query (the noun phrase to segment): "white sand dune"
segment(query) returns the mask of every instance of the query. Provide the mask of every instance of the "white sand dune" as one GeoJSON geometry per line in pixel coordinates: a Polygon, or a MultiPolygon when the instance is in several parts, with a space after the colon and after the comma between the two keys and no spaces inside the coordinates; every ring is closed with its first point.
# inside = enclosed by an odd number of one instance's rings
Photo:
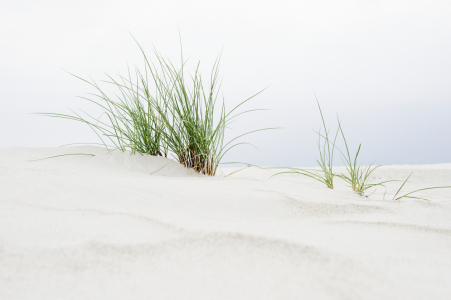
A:
{"type": "MultiPolygon", "coordinates": [[[[387,195],[383,200],[384,190],[379,189],[369,198],[358,196],[338,180],[334,191],[308,178],[290,174],[269,178],[273,172],[250,168],[229,177],[222,176],[210,177],[199,175],[168,159],[113,151],[109,153],[104,148],[83,146],[60,148],[0,148],[0,299],[451,299],[451,189],[425,191],[418,194],[431,198],[431,202],[410,199],[390,200],[400,183],[389,184],[387,195]],[[90,153],[96,156],[66,156],[36,161],[31,160],[71,153],[90,153]]],[[[414,171],[405,191],[430,186],[451,185],[451,164],[414,166],[386,166],[374,173],[374,180],[403,179],[414,171]]],[[[223,168],[223,174],[231,171],[223,168]]]]}

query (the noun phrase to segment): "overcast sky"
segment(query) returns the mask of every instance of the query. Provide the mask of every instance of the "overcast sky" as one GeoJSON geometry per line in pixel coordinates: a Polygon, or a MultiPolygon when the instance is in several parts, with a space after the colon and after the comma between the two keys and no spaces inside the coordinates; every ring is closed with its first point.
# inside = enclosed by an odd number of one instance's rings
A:
{"type": "Polygon", "coordinates": [[[244,108],[267,108],[271,110],[250,115],[232,125],[235,130],[228,133],[229,137],[244,131],[265,127],[283,127],[277,131],[259,133],[244,139],[258,146],[259,151],[249,147],[236,148],[225,160],[277,166],[312,166],[317,158],[317,130],[322,122],[315,101],[315,93],[321,103],[327,123],[334,130],[338,114],[350,146],[354,151],[362,142],[362,163],[397,164],[451,163],[451,1],[285,1],[260,1],[234,0],[222,1],[140,0],[118,1],[42,1],[2,1],[0,15],[0,146],[55,146],[75,142],[97,142],[95,135],[81,124],[69,121],[32,116],[32,112],[51,112],[68,113],[69,109],[90,111],[93,107],[78,97],[91,91],[87,85],[69,75],[64,69],[85,78],[105,79],[104,72],[113,75],[126,69],[127,64],[141,66],[141,56],[128,31],[150,52],[153,46],[171,60],[177,61],[179,57],[179,30],[182,37],[184,55],[194,63],[200,59],[202,73],[208,73],[217,55],[222,51],[221,69],[222,91],[227,107],[231,107],[266,87],[265,91],[244,108]]]}

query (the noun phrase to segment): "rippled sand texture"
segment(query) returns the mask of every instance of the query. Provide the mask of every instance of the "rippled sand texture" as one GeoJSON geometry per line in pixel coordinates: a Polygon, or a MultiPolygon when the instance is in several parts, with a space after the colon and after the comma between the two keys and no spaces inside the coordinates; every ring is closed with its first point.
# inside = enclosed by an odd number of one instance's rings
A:
{"type": "MultiPolygon", "coordinates": [[[[404,199],[399,201],[390,200],[400,183],[390,185],[384,201],[382,188],[367,198],[356,195],[339,181],[335,190],[330,190],[319,183],[297,175],[282,175],[269,179],[272,172],[251,168],[226,178],[220,175],[214,178],[198,175],[165,158],[136,155],[114,151],[110,153],[99,147],[69,147],[65,148],[0,148],[0,299],[451,299],[451,190],[432,190],[419,194],[431,198],[431,202],[404,199]],[[32,160],[66,153],[91,153],[97,156],[67,156],[37,161],[32,160]]],[[[451,185],[451,164],[424,166],[389,166],[380,169],[373,177],[378,180],[403,179],[414,171],[405,191],[430,186],[451,185]]]]}

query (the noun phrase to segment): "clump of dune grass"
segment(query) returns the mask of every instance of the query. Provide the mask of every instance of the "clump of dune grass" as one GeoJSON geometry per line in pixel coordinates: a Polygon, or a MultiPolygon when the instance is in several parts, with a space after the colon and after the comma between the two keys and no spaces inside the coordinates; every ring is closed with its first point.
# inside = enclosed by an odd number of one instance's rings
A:
{"type": "MultiPolygon", "coordinates": [[[[245,133],[233,139],[227,143],[224,142],[224,133],[229,124],[239,115],[260,110],[255,109],[237,113],[237,109],[242,105],[260,93],[258,93],[243,101],[227,112],[223,100],[219,113],[218,120],[214,122],[217,105],[218,89],[219,57],[215,62],[209,78],[209,82],[206,86],[199,71],[199,64],[190,78],[190,86],[186,79],[183,66],[179,69],[159,55],[157,55],[161,73],[152,72],[153,77],[160,99],[154,106],[161,117],[161,121],[165,128],[162,132],[167,146],[181,164],[202,174],[215,175],[218,166],[225,153],[235,146],[246,143],[231,144],[237,139],[243,136],[258,131],[270,128],[260,129],[245,133]]],[[[149,61],[143,52],[148,67],[152,69],[149,61]]]]}
{"type": "Polygon", "coordinates": [[[338,134],[338,129],[336,133],[333,141],[330,140],[330,132],[327,128],[321,108],[318,100],[316,98],[319,111],[321,116],[323,128],[320,128],[318,132],[318,143],[319,159],[316,160],[321,170],[314,169],[296,168],[289,168],[289,171],[282,172],[272,175],[274,176],[285,173],[291,173],[303,175],[314,179],[326,185],[328,188],[333,189],[334,187],[334,179],[335,175],[333,171],[333,160],[334,156],[335,144],[338,134]],[[322,130],[324,130],[324,135],[322,131],[322,130]]]}
{"type": "Polygon", "coordinates": [[[51,113],[40,113],[42,115],[73,120],[86,124],[93,129],[105,147],[123,151],[130,150],[143,154],[166,156],[170,153],[182,164],[200,173],[213,176],[223,156],[232,148],[243,143],[231,144],[242,136],[268,128],[243,133],[225,144],[224,137],[226,128],[238,115],[260,110],[254,109],[237,113],[239,107],[260,93],[260,92],[243,101],[227,112],[223,100],[219,107],[217,102],[219,86],[218,78],[220,55],[215,62],[207,84],[202,78],[198,63],[194,73],[189,76],[185,74],[185,62],[181,54],[181,65],[177,67],[154,50],[156,58],[155,64],[148,58],[140,44],[135,40],[141,50],[144,60],[144,67],[142,71],[135,67],[133,71],[128,70],[127,76],[119,75],[115,77],[107,75],[108,79],[104,83],[111,85],[117,89],[115,97],[109,97],[93,79],[89,81],[74,75],[76,77],[94,87],[97,93],[91,94],[91,98],[81,97],[101,108],[103,118],[97,118],[88,113],[71,115],[51,113]]]}
{"type": "MultiPolygon", "coordinates": [[[[146,67],[151,75],[157,91],[157,96],[152,103],[155,110],[159,115],[164,129],[161,132],[165,145],[180,163],[202,174],[215,175],[219,164],[225,154],[233,147],[247,143],[232,143],[239,138],[258,131],[272,129],[268,128],[254,130],[240,135],[225,143],[225,130],[234,119],[243,114],[261,110],[255,109],[237,112],[238,108],[262,92],[262,91],[246,99],[227,112],[223,100],[218,110],[217,100],[220,86],[218,80],[220,56],[216,59],[209,77],[209,81],[205,83],[199,70],[200,61],[193,74],[190,75],[188,81],[184,71],[185,62],[181,54],[181,66],[178,68],[155,51],[158,66],[156,67],[147,57],[141,46],[138,44],[145,60],[146,67]],[[216,122],[214,114],[218,114],[216,122]]],[[[145,79],[141,75],[141,82],[145,79]]],[[[146,90],[146,97],[150,96],[146,90]]]]}
{"type": "Polygon", "coordinates": [[[412,196],[411,195],[420,191],[427,190],[437,189],[446,188],[451,188],[451,186],[447,186],[431,187],[419,189],[412,191],[398,197],[397,197],[400,192],[411,176],[413,174],[411,173],[404,181],[394,196],[392,200],[399,200],[403,198],[419,199],[420,200],[430,201],[430,200],[425,198],[412,196]]]}

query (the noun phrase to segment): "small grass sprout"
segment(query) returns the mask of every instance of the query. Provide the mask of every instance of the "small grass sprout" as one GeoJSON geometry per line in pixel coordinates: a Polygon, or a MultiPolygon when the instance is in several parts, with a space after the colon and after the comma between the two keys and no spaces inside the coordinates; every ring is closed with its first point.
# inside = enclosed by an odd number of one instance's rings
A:
{"type": "Polygon", "coordinates": [[[355,192],[362,196],[364,195],[365,191],[369,189],[377,186],[381,186],[385,187],[384,183],[390,182],[391,180],[381,182],[377,183],[369,183],[370,176],[380,165],[375,166],[374,167],[372,163],[366,167],[357,164],[358,157],[361,149],[361,145],[360,143],[356,153],[352,158],[351,156],[347,142],[340,122],[338,119],[338,126],[344,142],[346,150],[346,154],[345,154],[339,150],[342,155],[342,158],[346,166],[346,169],[349,175],[340,174],[336,176],[347,182],[355,192]]]}
{"type": "Polygon", "coordinates": [[[401,190],[407,182],[413,173],[411,173],[404,181],[394,196],[392,200],[399,200],[403,198],[419,199],[420,200],[430,201],[430,200],[425,198],[412,196],[411,195],[417,192],[425,190],[437,189],[446,188],[451,188],[451,186],[447,186],[433,187],[418,189],[405,194],[401,196],[397,197],[401,190]]]}
{"type": "Polygon", "coordinates": [[[333,189],[334,187],[333,182],[335,175],[333,171],[333,162],[335,146],[336,141],[338,134],[338,129],[335,135],[333,142],[329,139],[329,131],[326,126],[326,125],[318,99],[316,99],[319,111],[321,116],[322,122],[324,129],[324,142],[321,147],[321,127],[318,133],[318,147],[320,158],[316,160],[319,165],[321,169],[320,174],[316,173],[313,177],[319,181],[325,183],[328,188],[333,189]]]}
{"type": "Polygon", "coordinates": [[[334,179],[335,175],[333,171],[333,160],[335,147],[335,143],[338,135],[338,129],[336,133],[333,141],[330,140],[330,132],[327,128],[318,99],[316,99],[319,111],[321,116],[323,129],[324,129],[324,136],[322,132],[322,127],[318,132],[318,141],[319,159],[315,159],[320,167],[320,170],[313,169],[295,168],[288,168],[290,171],[280,172],[272,176],[274,176],[285,173],[293,173],[303,175],[314,179],[326,185],[328,188],[333,189],[334,187],[334,179]]]}

